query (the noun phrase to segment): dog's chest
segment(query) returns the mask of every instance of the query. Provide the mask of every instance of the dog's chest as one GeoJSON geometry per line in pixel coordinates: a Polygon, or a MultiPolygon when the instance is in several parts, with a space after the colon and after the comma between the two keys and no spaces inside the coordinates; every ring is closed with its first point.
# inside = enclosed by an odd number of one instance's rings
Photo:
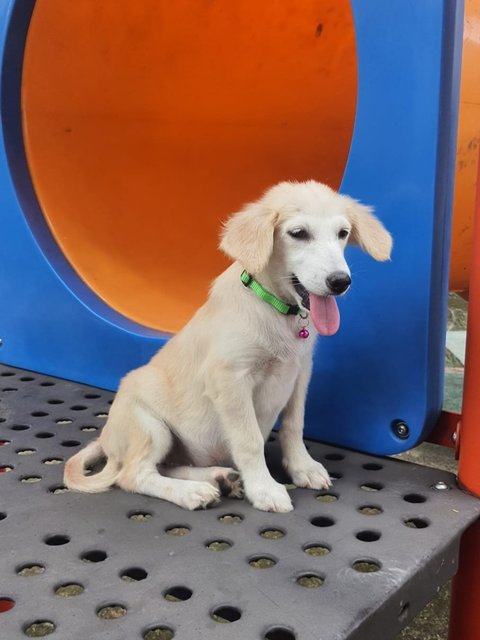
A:
{"type": "Polygon", "coordinates": [[[270,430],[274,422],[292,394],[294,386],[300,370],[300,361],[296,359],[285,362],[273,357],[259,361],[254,374],[255,385],[253,397],[256,414],[262,430],[266,429],[270,430]]]}

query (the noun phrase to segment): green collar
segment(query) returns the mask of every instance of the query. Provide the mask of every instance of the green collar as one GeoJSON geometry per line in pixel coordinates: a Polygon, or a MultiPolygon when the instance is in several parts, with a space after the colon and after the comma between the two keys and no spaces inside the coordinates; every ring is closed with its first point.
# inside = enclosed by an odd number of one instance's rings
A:
{"type": "Polygon", "coordinates": [[[281,300],[270,292],[263,288],[261,284],[257,281],[245,270],[241,273],[241,280],[244,285],[252,290],[255,294],[255,295],[269,304],[282,314],[287,315],[298,315],[302,316],[302,311],[298,305],[291,305],[281,300]]]}

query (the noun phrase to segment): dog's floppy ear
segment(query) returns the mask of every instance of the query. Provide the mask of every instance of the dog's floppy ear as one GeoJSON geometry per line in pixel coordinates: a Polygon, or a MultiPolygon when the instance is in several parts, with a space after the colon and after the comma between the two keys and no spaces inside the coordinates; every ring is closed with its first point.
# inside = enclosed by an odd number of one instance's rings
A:
{"type": "Polygon", "coordinates": [[[393,242],[390,234],[379,220],[374,216],[370,207],[363,205],[351,200],[348,209],[348,216],[352,226],[350,243],[359,245],[362,249],[376,260],[381,261],[385,261],[390,258],[393,242]]]}
{"type": "Polygon", "coordinates": [[[268,209],[262,204],[257,202],[248,205],[238,213],[234,214],[224,225],[221,236],[220,249],[229,257],[240,262],[249,273],[255,274],[261,272],[266,266],[273,251],[275,224],[279,214],[268,209]]]}

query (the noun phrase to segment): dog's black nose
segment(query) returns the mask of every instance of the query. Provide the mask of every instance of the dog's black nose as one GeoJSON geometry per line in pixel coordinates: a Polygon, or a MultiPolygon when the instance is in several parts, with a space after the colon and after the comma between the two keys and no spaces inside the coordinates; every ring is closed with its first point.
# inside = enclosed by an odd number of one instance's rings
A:
{"type": "Polygon", "coordinates": [[[345,272],[337,271],[332,273],[326,278],[326,282],[329,288],[333,294],[338,295],[346,291],[351,283],[351,277],[345,272]]]}

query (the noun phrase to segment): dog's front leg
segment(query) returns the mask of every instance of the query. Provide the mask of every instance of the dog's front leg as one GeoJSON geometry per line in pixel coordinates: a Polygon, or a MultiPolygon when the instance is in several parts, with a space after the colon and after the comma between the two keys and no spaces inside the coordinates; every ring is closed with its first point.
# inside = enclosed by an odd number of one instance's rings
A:
{"type": "Polygon", "coordinates": [[[226,438],[229,444],[232,457],[235,465],[241,474],[244,486],[245,495],[251,502],[255,508],[265,511],[280,512],[287,512],[293,509],[290,497],[284,486],[273,479],[267,467],[264,452],[264,442],[256,416],[252,398],[253,394],[253,383],[249,376],[241,376],[229,371],[223,370],[221,377],[221,383],[210,396],[222,422],[226,438]]]}
{"type": "Polygon", "coordinates": [[[312,458],[308,452],[303,441],[303,436],[305,401],[312,368],[311,361],[304,365],[299,374],[292,394],[282,414],[282,423],[279,436],[283,457],[283,465],[291,477],[294,484],[300,487],[316,489],[323,489],[332,485],[327,471],[323,465],[312,458]]]}

